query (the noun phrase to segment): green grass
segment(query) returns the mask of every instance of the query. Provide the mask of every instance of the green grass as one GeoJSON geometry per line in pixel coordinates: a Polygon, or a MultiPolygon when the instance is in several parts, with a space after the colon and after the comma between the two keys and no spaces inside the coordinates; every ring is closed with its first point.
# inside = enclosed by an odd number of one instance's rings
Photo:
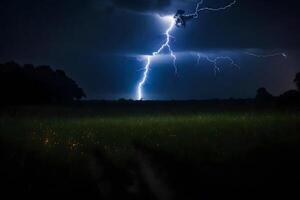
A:
{"type": "Polygon", "coordinates": [[[21,148],[25,151],[37,151],[42,155],[52,156],[58,159],[75,158],[88,156],[91,151],[98,149],[102,151],[115,162],[120,163],[125,163],[132,158],[134,151],[133,143],[138,142],[154,150],[167,152],[178,159],[190,160],[196,162],[212,162],[216,163],[237,157],[241,157],[248,152],[258,148],[268,149],[278,144],[291,145],[295,145],[299,144],[300,140],[299,132],[300,128],[300,114],[266,113],[220,113],[177,114],[175,115],[166,114],[140,115],[137,116],[129,114],[120,116],[109,116],[75,117],[71,118],[65,117],[26,117],[13,118],[4,116],[0,117],[0,135],[3,140],[21,148]]]}

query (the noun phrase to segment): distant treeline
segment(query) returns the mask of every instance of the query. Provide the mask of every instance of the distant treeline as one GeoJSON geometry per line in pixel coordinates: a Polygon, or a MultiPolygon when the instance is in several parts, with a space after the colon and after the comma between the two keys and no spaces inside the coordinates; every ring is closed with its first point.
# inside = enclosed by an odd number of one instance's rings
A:
{"type": "MultiPolygon", "coordinates": [[[[54,70],[48,65],[36,66],[29,64],[21,65],[13,61],[4,64],[0,64],[0,87],[1,93],[0,104],[23,104],[58,103],[67,103],[85,98],[86,95],[82,88],[80,88],[76,82],[67,76],[63,70],[54,70]]],[[[274,96],[263,87],[258,89],[255,99],[235,99],[221,100],[221,99],[202,101],[197,100],[182,102],[183,105],[189,104],[198,105],[214,105],[218,104],[226,107],[230,107],[234,105],[243,105],[243,107],[253,105],[258,105],[263,107],[290,106],[300,106],[300,71],[293,80],[298,90],[290,90],[279,96],[274,96]]],[[[151,105],[157,104],[166,106],[166,102],[154,101],[139,101],[120,99],[115,106],[119,104],[124,104],[128,105],[137,103],[140,105],[151,105]]],[[[107,101],[95,101],[95,103],[107,105],[107,101]]],[[[182,101],[170,101],[170,104],[177,104],[182,101]]],[[[88,102],[94,104],[91,100],[88,102]]]]}
{"type": "Polygon", "coordinates": [[[63,70],[53,70],[50,66],[44,65],[35,67],[34,65],[30,64],[21,65],[15,62],[9,62],[4,64],[0,64],[0,85],[1,95],[0,102],[6,104],[25,104],[48,103],[56,103],[69,102],[77,99],[78,100],[84,98],[86,96],[82,88],[79,87],[76,82],[67,76],[63,70]]]}
{"type": "Polygon", "coordinates": [[[300,105],[300,71],[298,74],[297,72],[295,79],[293,80],[297,88],[297,90],[290,90],[286,92],[285,92],[279,96],[274,96],[269,92],[268,92],[266,88],[262,87],[257,90],[257,94],[255,99],[258,104],[263,105],[271,104],[280,105],[284,105],[291,106],[300,105]]]}

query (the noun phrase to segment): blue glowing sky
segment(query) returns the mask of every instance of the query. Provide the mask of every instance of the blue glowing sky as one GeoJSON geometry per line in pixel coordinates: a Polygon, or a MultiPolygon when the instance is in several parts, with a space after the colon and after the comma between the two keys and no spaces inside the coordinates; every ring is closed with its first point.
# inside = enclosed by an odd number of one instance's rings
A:
{"type": "MultiPolygon", "coordinates": [[[[0,10],[1,15],[0,20],[1,31],[0,36],[0,62],[15,60],[21,63],[46,64],[63,69],[84,88],[90,99],[104,99],[135,98],[137,82],[141,79],[145,62],[143,56],[148,55],[157,50],[165,39],[163,34],[168,25],[156,15],[162,16],[174,14],[178,8],[193,12],[196,1],[190,0],[91,0],[29,0],[25,1],[19,0],[12,1],[2,0],[0,10]]],[[[171,34],[177,38],[171,41],[172,47],[177,56],[178,76],[174,75],[174,71],[171,58],[166,55],[159,56],[153,60],[147,82],[144,87],[145,99],[192,99],[253,97],[258,87],[264,86],[272,93],[276,95],[294,87],[292,81],[296,72],[300,71],[300,30],[299,26],[300,18],[298,10],[299,6],[296,0],[279,1],[275,0],[254,1],[250,0],[239,0],[238,5],[229,10],[217,13],[202,12],[197,20],[190,21],[184,29],[175,28],[171,34]],[[202,60],[197,66],[197,58],[194,54],[199,52],[208,55],[213,58],[217,56],[230,56],[241,67],[238,69],[226,62],[222,64],[220,72],[215,75],[213,67],[209,62],[202,60]],[[271,58],[255,58],[244,53],[248,51],[261,54],[277,52],[284,52],[288,53],[288,59],[279,56],[271,58]]],[[[207,0],[207,5],[212,7],[222,5],[231,1],[219,0],[207,0]]]]}

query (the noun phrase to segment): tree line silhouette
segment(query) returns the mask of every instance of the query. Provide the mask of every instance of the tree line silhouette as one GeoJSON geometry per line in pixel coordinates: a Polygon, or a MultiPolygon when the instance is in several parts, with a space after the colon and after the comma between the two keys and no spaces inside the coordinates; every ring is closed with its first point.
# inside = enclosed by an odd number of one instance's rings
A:
{"type": "MultiPolygon", "coordinates": [[[[87,97],[84,91],[76,82],[67,76],[63,70],[54,70],[48,65],[35,66],[30,64],[21,65],[13,61],[2,64],[0,62],[0,88],[1,94],[0,103],[5,104],[28,104],[51,103],[64,103],[82,99],[87,97]]],[[[290,90],[279,96],[273,96],[266,88],[262,87],[257,90],[257,94],[254,101],[259,105],[265,106],[272,105],[285,105],[289,106],[300,105],[300,72],[296,74],[294,82],[298,90],[290,90]]]]}
{"type": "Polygon", "coordinates": [[[271,103],[273,103],[290,106],[299,105],[300,105],[300,72],[298,73],[297,73],[295,77],[294,82],[297,88],[297,90],[291,90],[287,91],[282,94],[278,96],[274,96],[269,92],[268,92],[266,88],[262,87],[257,90],[257,94],[255,99],[257,103],[263,105],[271,103]]]}
{"type": "Polygon", "coordinates": [[[0,87],[1,95],[0,102],[6,104],[23,104],[46,103],[58,103],[69,102],[87,97],[82,88],[80,88],[76,82],[67,76],[63,70],[54,70],[49,66],[45,65],[37,66],[30,64],[21,65],[13,61],[1,64],[0,65],[0,87]]]}

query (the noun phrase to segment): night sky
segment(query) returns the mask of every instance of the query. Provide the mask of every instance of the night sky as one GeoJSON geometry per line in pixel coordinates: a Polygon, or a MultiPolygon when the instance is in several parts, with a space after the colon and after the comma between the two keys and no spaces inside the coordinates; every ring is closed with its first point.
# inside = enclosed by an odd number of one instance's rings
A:
{"type": "MultiPolygon", "coordinates": [[[[174,15],[177,9],[183,9],[190,13],[194,11],[197,0],[0,0],[0,62],[4,62],[14,60],[21,63],[45,64],[62,69],[82,86],[90,99],[104,99],[135,98],[137,83],[142,77],[144,62],[141,56],[150,54],[159,48],[165,39],[163,34],[168,25],[157,16],[174,15]]],[[[240,98],[254,97],[257,88],[264,86],[274,95],[278,95],[287,90],[294,88],[293,81],[296,72],[300,71],[300,19],[299,4],[297,0],[238,0],[238,4],[228,10],[214,13],[210,12],[202,12],[197,20],[189,21],[186,28],[175,28],[171,33],[177,39],[171,41],[172,47],[178,57],[178,75],[175,76],[171,58],[166,55],[154,61],[150,71],[149,78],[144,88],[145,99],[181,99],[240,98]],[[195,52],[205,53],[213,58],[217,56],[231,56],[241,69],[233,67],[227,62],[222,63],[221,71],[215,75],[213,67],[209,62],[202,60],[198,66],[195,52]],[[269,58],[257,58],[244,54],[249,51],[259,54],[265,54],[285,51],[288,55],[287,59],[280,56],[269,58]]],[[[206,0],[205,6],[216,7],[229,3],[232,0],[206,0]]]]}

